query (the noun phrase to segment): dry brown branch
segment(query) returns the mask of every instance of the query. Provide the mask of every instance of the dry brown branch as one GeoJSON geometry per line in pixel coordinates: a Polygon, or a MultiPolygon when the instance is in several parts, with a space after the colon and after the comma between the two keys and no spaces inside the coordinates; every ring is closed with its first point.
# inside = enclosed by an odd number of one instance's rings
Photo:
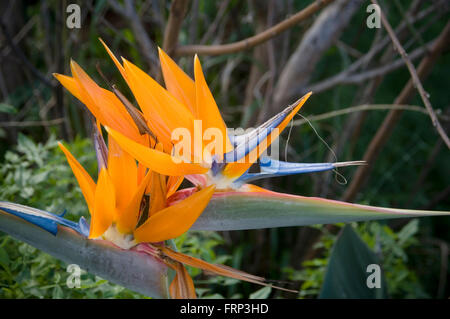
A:
{"type": "MultiPolygon", "coordinates": [[[[359,105],[333,111],[321,114],[308,116],[307,119],[303,119],[295,120],[292,125],[295,126],[301,125],[306,123],[309,121],[320,121],[352,113],[365,111],[376,110],[382,111],[385,110],[397,110],[418,112],[424,114],[428,115],[427,110],[420,106],[410,105],[404,105],[382,104],[373,104],[369,105],[359,105]]],[[[438,116],[445,121],[450,121],[450,116],[444,115],[439,114],[438,116]]]]}
{"type": "Polygon", "coordinates": [[[228,7],[230,0],[225,0],[220,3],[217,14],[215,18],[204,35],[202,37],[200,41],[200,45],[206,43],[215,32],[228,7]]]}
{"type": "Polygon", "coordinates": [[[66,120],[63,118],[58,118],[56,119],[44,121],[18,121],[0,122],[0,127],[30,127],[43,126],[47,126],[58,125],[64,122],[66,120]]]}
{"type": "MultiPolygon", "coordinates": [[[[38,16],[36,15],[29,20],[17,34],[13,37],[13,41],[15,45],[18,45],[20,42],[28,33],[34,26],[38,20],[38,16]]],[[[0,54],[3,57],[7,56],[10,52],[12,47],[8,46],[3,48],[0,54]]]]}
{"type": "Polygon", "coordinates": [[[323,7],[334,1],[335,0],[318,0],[313,3],[293,16],[258,34],[249,38],[233,43],[221,45],[189,45],[176,47],[175,55],[191,55],[195,54],[206,55],[218,55],[236,52],[249,49],[266,41],[274,37],[280,33],[307,19],[323,7]]]}
{"type": "MultiPolygon", "coordinates": [[[[350,83],[354,83],[352,77],[356,71],[366,65],[391,42],[390,37],[387,35],[375,45],[365,54],[344,70],[335,75],[313,84],[305,88],[298,85],[292,89],[291,95],[298,95],[303,92],[311,90],[316,93],[329,89],[339,84],[348,83],[344,81],[349,78],[350,83]]],[[[410,17],[408,21],[412,24],[422,20],[439,9],[443,10],[442,5],[443,3],[439,1],[415,15],[410,17]]],[[[408,26],[407,22],[403,21],[395,30],[396,34],[402,34],[408,26]]],[[[390,66],[380,66],[379,70],[382,74],[373,74],[376,76],[383,75],[382,69],[385,67],[390,69],[390,66]]],[[[417,49],[411,55],[414,59],[416,52],[421,49],[417,49]]],[[[393,63],[404,64],[401,60],[393,63]]],[[[422,53],[425,49],[422,46],[422,53]]]]}
{"type": "MultiPolygon", "coordinates": [[[[372,139],[365,153],[363,158],[369,165],[364,167],[358,167],[354,176],[349,186],[343,196],[343,199],[349,201],[353,200],[356,196],[358,191],[365,181],[370,171],[370,166],[375,160],[388,139],[392,131],[399,119],[402,113],[402,110],[391,110],[388,114],[375,135],[372,139]]],[[[423,58],[417,70],[418,77],[423,80],[428,74],[431,71],[432,67],[445,48],[450,42],[450,23],[447,24],[432,47],[429,54],[423,58]]],[[[410,79],[401,92],[394,101],[394,104],[407,104],[409,100],[412,96],[415,90],[413,81],[410,79]]]]}
{"type": "MultiPolygon", "coordinates": [[[[335,86],[341,84],[357,84],[382,75],[385,75],[396,70],[400,68],[404,65],[403,59],[399,59],[388,64],[358,73],[354,74],[348,73],[347,70],[336,75],[318,83],[307,86],[306,91],[312,91],[315,93],[321,92],[330,89],[335,86]]],[[[420,47],[415,50],[409,55],[410,59],[413,60],[417,59],[424,55],[428,50],[424,47],[420,47]]]]}
{"type": "Polygon", "coordinates": [[[189,2],[188,0],[174,0],[171,5],[170,10],[168,21],[164,32],[163,49],[169,56],[173,55],[174,51],[178,44],[178,38],[182,23],[187,11],[189,2]]]}
{"type": "Polygon", "coordinates": [[[2,21],[0,21],[0,27],[4,35],[6,41],[13,51],[22,62],[25,67],[40,81],[52,89],[55,85],[30,62],[26,56],[22,51],[15,43],[8,30],[6,24],[2,21]]]}
{"type": "Polygon", "coordinates": [[[141,50],[140,50],[147,62],[150,67],[152,74],[157,74],[157,67],[155,67],[159,65],[159,60],[157,59],[156,48],[147,33],[141,20],[134,7],[134,2],[131,0],[124,0],[124,6],[120,5],[116,0],[112,0],[108,2],[111,7],[117,14],[121,15],[128,20],[141,50]]]}
{"type": "Polygon", "coordinates": [[[272,108],[270,114],[278,110],[275,109],[288,104],[293,96],[293,92],[299,87],[304,87],[309,81],[314,69],[324,52],[333,45],[344,29],[349,24],[351,18],[356,11],[362,4],[362,0],[339,0],[334,3],[322,11],[314,23],[303,36],[302,40],[291,56],[280,74],[273,96],[272,108]]]}

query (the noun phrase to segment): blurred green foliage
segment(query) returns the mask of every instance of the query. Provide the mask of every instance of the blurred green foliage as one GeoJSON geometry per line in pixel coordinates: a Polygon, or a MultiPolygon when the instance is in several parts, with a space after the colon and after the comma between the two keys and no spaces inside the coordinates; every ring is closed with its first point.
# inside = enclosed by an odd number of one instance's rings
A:
{"type": "MultiPolygon", "coordinates": [[[[375,222],[353,223],[354,229],[361,238],[372,250],[380,260],[383,273],[386,279],[388,293],[390,298],[429,298],[431,297],[424,289],[412,266],[408,257],[408,252],[420,243],[417,238],[419,227],[419,219],[413,219],[404,226],[397,232],[393,231],[389,226],[382,222],[375,222]]],[[[288,267],[283,270],[291,280],[297,280],[302,282],[300,289],[300,298],[309,298],[317,296],[323,284],[325,272],[333,246],[338,236],[329,232],[325,226],[316,226],[325,233],[319,242],[315,244],[314,248],[321,251],[320,257],[302,262],[303,269],[297,270],[288,267]]],[[[340,223],[338,227],[344,227],[340,223]]]]}
{"type": "MultiPolygon", "coordinates": [[[[57,140],[53,135],[46,143],[36,143],[24,135],[19,135],[18,143],[14,150],[7,151],[0,169],[0,199],[29,205],[55,213],[61,213],[67,209],[66,217],[75,221],[81,216],[86,214],[87,208],[80,190],[76,185],[70,167],[66,162],[64,155],[57,146],[57,140]]],[[[82,287],[78,289],[67,288],[66,281],[70,274],[66,270],[67,264],[44,253],[29,245],[16,240],[5,234],[0,234],[0,298],[142,298],[143,296],[84,272],[81,277],[82,287]]],[[[89,140],[83,139],[76,139],[69,147],[71,151],[92,174],[96,168],[92,146],[89,140]]]]}

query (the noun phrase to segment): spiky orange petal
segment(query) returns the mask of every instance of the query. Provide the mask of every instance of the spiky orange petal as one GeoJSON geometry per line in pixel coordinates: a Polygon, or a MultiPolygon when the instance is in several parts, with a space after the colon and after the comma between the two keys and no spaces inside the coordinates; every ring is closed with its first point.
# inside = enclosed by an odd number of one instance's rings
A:
{"type": "Polygon", "coordinates": [[[172,249],[165,247],[160,247],[161,251],[172,259],[189,266],[201,269],[210,272],[214,274],[228,277],[260,284],[264,284],[263,283],[265,279],[263,277],[255,276],[233,268],[224,265],[212,264],[198,258],[193,257],[188,255],[173,251],[172,249]]]}
{"type": "Polygon", "coordinates": [[[92,215],[94,207],[94,201],[95,195],[96,185],[89,174],[85,170],[81,165],[69,151],[63,145],[63,144],[58,142],[58,145],[65,155],[71,168],[73,173],[77,180],[88,207],[89,211],[92,215]]]}
{"type": "Polygon", "coordinates": [[[125,80],[127,82],[126,73],[123,67],[119,61],[117,59],[113,53],[101,38],[99,38],[100,41],[106,50],[108,54],[111,58],[125,80]]]}
{"type": "Polygon", "coordinates": [[[114,186],[106,169],[102,168],[99,174],[97,185],[95,193],[94,206],[94,212],[91,217],[90,230],[89,238],[96,238],[102,235],[111,225],[116,214],[115,211],[115,193],[114,186]]]}
{"type": "Polygon", "coordinates": [[[184,178],[183,176],[169,176],[167,182],[167,198],[169,197],[177,191],[182,182],[183,182],[184,178]]]}
{"type": "Polygon", "coordinates": [[[196,102],[195,97],[196,94],[194,81],[160,48],[158,48],[160,61],[165,84],[167,90],[181,102],[188,107],[192,114],[194,114],[196,106],[196,102]]]}
{"type": "Polygon", "coordinates": [[[178,237],[189,229],[194,223],[206,207],[214,192],[216,186],[212,185],[194,194],[188,198],[172,206],[165,208],[149,218],[148,218],[146,222],[136,229],[134,233],[137,242],[158,242],[178,237]]]}
{"type": "Polygon", "coordinates": [[[152,174],[150,170],[140,183],[138,189],[134,193],[132,198],[123,209],[118,210],[117,215],[117,227],[120,232],[125,233],[131,233],[135,229],[139,219],[140,213],[140,208],[143,196],[146,188],[150,181],[152,174]]]}
{"type": "Polygon", "coordinates": [[[142,110],[152,132],[156,134],[158,138],[164,145],[165,151],[170,151],[172,147],[171,142],[171,135],[173,131],[178,128],[184,128],[192,133],[193,127],[193,116],[187,107],[180,102],[148,75],[135,65],[123,58],[123,63],[129,84],[132,91],[142,110]]]}
{"type": "Polygon", "coordinates": [[[108,171],[116,190],[116,204],[119,210],[125,207],[133,197],[138,187],[137,165],[135,159],[122,149],[112,137],[108,141],[108,171]]]}
{"type": "MultiPolygon", "coordinates": [[[[78,83],[73,77],[61,74],[55,73],[53,73],[53,75],[68,91],[84,104],[85,104],[85,106],[87,101],[83,101],[83,97],[80,91],[80,87],[79,87],[78,83]]],[[[93,113],[92,110],[91,113],[93,113]]]]}
{"type": "Polygon", "coordinates": [[[193,281],[188,272],[186,268],[180,263],[174,263],[173,265],[169,265],[176,271],[176,274],[170,285],[169,290],[170,294],[173,299],[195,299],[196,297],[195,289],[193,281]]]}
{"type": "MultiPolygon", "coordinates": [[[[156,172],[152,172],[151,185],[150,196],[150,200],[149,217],[153,215],[166,207],[167,185],[166,176],[160,174],[156,172]]],[[[163,147],[161,143],[158,143],[155,149],[161,151],[163,147]]]]}
{"type": "Polygon", "coordinates": [[[233,148],[228,138],[226,125],[220,113],[216,103],[204,77],[200,61],[196,55],[194,59],[194,72],[195,78],[196,100],[196,108],[194,114],[196,118],[202,120],[203,133],[207,128],[215,128],[220,130],[223,138],[223,144],[224,149],[221,153],[218,149],[212,154],[217,154],[221,156],[224,152],[230,152],[233,148]]]}
{"type": "Polygon", "coordinates": [[[147,145],[147,139],[140,134],[136,124],[120,100],[111,92],[98,86],[80,66],[76,62],[72,60],[71,65],[74,80],[76,81],[79,87],[80,100],[86,105],[91,112],[103,125],[112,127],[132,139],[142,144],[147,145]]]}
{"type": "Polygon", "coordinates": [[[190,174],[203,174],[209,170],[197,164],[185,163],[183,162],[179,163],[179,159],[173,157],[167,154],[157,150],[149,148],[137,143],[111,128],[105,127],[111,137],[115,139],[116,141],[123,149],[140,162],[152,170],[164,175],[171,176],[180,176],[190,174]]]}

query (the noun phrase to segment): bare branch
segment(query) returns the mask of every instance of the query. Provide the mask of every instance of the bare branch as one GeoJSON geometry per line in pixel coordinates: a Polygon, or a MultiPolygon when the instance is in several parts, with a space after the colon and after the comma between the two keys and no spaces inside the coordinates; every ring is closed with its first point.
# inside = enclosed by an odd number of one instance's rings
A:
{"type": "MultiPolygon", "coordinates": [[[[372,104],[368,105],[359,105],[333,111],[321,114],[308,116],[307,119],[303,119],[295,120],[292,125],[296,126],[304,124],[310,121],[319,121],[328,119],[343,115],[359,112],[373,110],[397,110],[418,112],[424,114],[428,115],[427,110],[420,106],[410,105],[404,105],[382,104],[372,104]]],[[[445,121],[450,121],[450,116],[440,114],[439,117],[445,121]]]]}
{"type": "Polygon", "coordinates": [[[172,56],[178,44],[178,38],[182,23],[183,19],[186,14],[189,2],[188,0],[174,0],[171,5],[169,17],[167,25],[164,33],[163,50],[170,56],[172,56]]]}
{"type": "MultiPolygon", "coordinates": [[[[355,74],[348,73],[348,69],[336,75],[326,79],[318,83],[312,84],[307,86],[303,91],[312,91],[315,93],[321,92],[329,89],[337,85],[342,84],[357,84],[370,79],[383,75],[387,74],[396,70],[400,68],[404,65],[404,61],[401,58],[388,64],[359,73],[355,74]]],[[[420,47],[412,52],[410,55],[411,60],[415,60],[424,55],[428,50],[424,47],[420,47]]]]}
{"type": "MultiPolygon", "coordinates": [[[[428,95],[425,91],[414,66],[408,56],[395,34],[390,25],[383,12],[380,11],[381,16],[381,20],[391,38],[394,45],[396,49],[399,53],[407,66],[409,71],[411,75],[414,86],[418,91],[424,104],[428,111],[432,121],[433,125],[436,129],[450,150],[450,139],[446,134],[439,121],[435,113],[429,100],[428,95]]],[[[373,4],[379,5],[377,0],[371,0],[373,4]]],[[[450,24],[447,24],[447,27],[450,28],[450,24]]]]}
{"type": "Polygon", "coordinates": [[[271,113],[276,111],[276,108],[288,104],[293,97],[293,92],[298,88],[303,88],[308,82],[314,70],[322,55],[328,48],[332,46],[348,24],[355,13],[362,3],[362,0],[338,0],[322,11],[314,23],[308,30],[291,56],[280,74],[273,96],[273,100],[271,113]]]}
{"type": "Polygon", "coordinates": [[[133,33],[141,49],[140,50],[147,61],[151,69],[153,74],[157,74],[155,66],[159,66],[159,60],[157,59],[156,48],[154,44],[151,40],[147,33],[141,20],[134,7],[134,2],[131,0],[125,0],[124,4],[125,6],[120,5],[117,1],[112,1],[108,2],[112,9],[117,13],[121,15],[127,19],[133,31],[133,33]]]}
{"type": "Polygon", "coordinates": [[[40,121],[18,121],[0,122],[0,127],[27,127],[44,126],[48,126],[57,125],[63,123],[65,120],[65,118],[58,118],[56,119],[40,121]]]}
{"type": "Polygon", "coordinates": [[[5,37],[6,41],[8,44],[23,63],[26,68],[28,68],[35,77],[47,86],[53,89],[55,85],[53,85],[51,81],[47,78],[37,69],[34,66],[28,59],[25,55],[15,43],[10,34],[6,26],[3,21],[0,21],[0,27],[5,37]]]}
{"type": "MultiPolygon", "coordinates": [[[[371,61],[375,55],[382,51],[389,43],[391,38],[387,35],[375,45],[365,54],[344,70],[337,74],[321,81],[313,84],[306,88],[301,85],[297,85],[288,92],[290,96],[298,95],[306,91],[321,92],[329,89],[339,84],[348,83],[355,83],[353,80],[357,80],[358,75],[353,79],[352,77],[356,71],[371,61]],[[345,81],[349,78],[349,82],[345,81]]],[[[409,18],[409,23],[415,23],[425,18],[438,9],[443,2],[438,2],[414,16],[409,18]]],[[[375,71],[374,76],[377,76],[385,74],[382,68],[386,68],[388,72],[392,66],[382,66],[378,69],[371,70],[375,71]]],[[[396,29],[396,34],[399,34],[407,28],[407,22],[403,21],[396,29]]],[[[425,48],[421,51],[414,51],[410,56],[415,58],[416,52],[424,52],[425,48]]],[[[404,63],[400,60],[393,63],[397,66],[404,63]]],[[[417,55],[423,55],[421,53],[417,55]]],[[[370,70],[365,72],[371,72],[370,70]]]]}
{"type": "Polygon", "coordinates": [[[334,1],[335,0],[318,0],[313,3],[293,16],[266,30],[252,37],[233,43],[221,45],[187,45],[176,48],[175,55],[191,55],[195,54],[208,55],[218,55],[236,52],[249,49],[262,43],[274,37],[280,33],[307,19],[323,7],[334,1]]]}
{"type": "Polygon", "coordinates": [[[207,32],[203,35],[200,41],[200,45],[206,43],[209,39],[215,32],[219,23],[223,17],[230,2],[230,0],[225,0],[220,3],[216,17],[208,28],[207,32]]]}
{"type": "MultiPolygon", "coordinates": [[[[387,141],[392,131],[399,119],[402,113],[402,110],[391,110],[388,114],[375,135],[372,139],[364,155],[363,160],[367,161],[369,165],[365,167],[359,167],[356,172],[349,186],[343,196],[343,200],[353,200],[369,174],[370,168],[370,164],[374,162],[383,147],[387,141]]],[[[435,42],[428,55],[423,58],[417,70],[418,77],[423,80],[428,74],[440,55],[450,42],[450,23],[448,23],[435,42]]],[[[407,104],[415,91],[413,81],[410,79],[401,92],[394,101],[394,104],[407,104]]]]}

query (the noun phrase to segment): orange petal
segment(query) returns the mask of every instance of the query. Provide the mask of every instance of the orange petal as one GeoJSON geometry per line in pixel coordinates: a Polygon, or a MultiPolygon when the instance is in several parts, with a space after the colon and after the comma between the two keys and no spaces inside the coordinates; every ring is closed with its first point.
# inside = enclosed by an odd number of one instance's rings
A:
{"type": "Polygon", "coordinates": [[[73,95],[84,104],[95,118],[102,123],[105,123],[105,119],[102,113],[96,104],[85,91],[85,89],[80,85],[79,80],[73,77],[68,76],[54,73],[55,78],[73,95]]]}
{"type": "Polygon", "coordinates": [[[127,82],[126,73],[123,67],[117,59],[113,53],[109,48],[100,37],[99,39],[100,41],[106,50],[108,54],[111,58],[116,66],[119,70],[123,78],[124,78],[127,82]]]}
{"type": "Polygon", "coordinates": [[[90,230],[89,238],[96,238],[102,235],[111,225],[113,221],[114,216],[116,215],[115,210],[115,193],[114,186],[106,169],[102,168],[99,175],[96,189],[95,193],[94,208],[94,212],[91,217],[90,230]]]}
{"type": "Polygon", "coordinates": [[[108,171],[116,191],[116,204],[119,210],[127,206],[133,197],[138,187],[137,165],[135,159],[122,149],[112,137],[108,141],[108,171]]]}
{"type": "Polygon", "coordinates": [[[179,159],[173,157],[165,153],[142,145],[133,141],[111,128],[105,127],[108,132],[124,150],[150,169],[164,175],[173,176],[180,176],[190,174],[203,174],[209,170],[197,164],[185,163],[184,162],[178,163],[179,159]]]}
{"type": "Polygon", "coordinates": [[[123,104],[121,102],[113,93],[98,86],[80,66],[75,61],[71,61],[71,67],[74,78],[77,82],[80,89],[81,100],[88,108],[91,112],[103,125],[111,127],[119,131],[123,134],[142,144],[146,145],[147,141],[145,137],[140,134],[138,128],[123,104]]]}
{"type": "Polygon", "coordinates": [[[183,176],[169,176],[167,182],[167,198],[169,197],[177,191],[182,182],[183,182],[184,178],[183,176]]]}
{"type": "Polygon", "coordinates": [[[73,77],[65,75],[54,73],[53,74],[53,75],[68,91],[84,104],[86,105],[86,101],[83,101],[83,97],[80,91],[80,87],[79,87],[78,83],[73,77]]]}
{"type": "MultiPolygon", "coordinates": [[[[195,86],[196,90],[196,109],[194,114],[196,118],[202,120],[203,133],[207,128],[216,128],[220,130],[223,138],[223,142],[224,152],[231,151],[233,148],[228,138],[226,125],[220,113],[216,103],[204,77],[200,62],[196,54],[194,61],[195,86]]],[[[223,155],[216,152],[215,154],[223,155]]]]}
{"type": "Polygon", "coordinates": [[[172,150],[171,137],[172,131],[178,128],[184,128],[192,133],[193,129],[193,116],[187,107],[180,102],[148,75],[136,66],[123,58],[124,67],[130,87],[144,114],[148,122],[151,131],[156,134],[158,138],[164,145],[165,151],[172,150]]]}
{"type": "Polygon", "coordinates": [[[131,233],[135,229],[139,219],[140,213],[140,209],[142,200],[146,187],[149,183],[152,175],[152,172],[149,171],[144,178],[140,184],[139,187],[133,195],[132,199],[128,203],[124,208],[120,209],[117,213],[117,227],[120,232],[125,233],[131,233]]]}
{"type": "Polygon", "coordinates": [[[198,268],[216,275],[224,276],[253,283],[265,286],[270,286],[274,288],[295,293],[298,293],[298,291],[284,288],[265,283],[265,278],[253,275],[224,265],[216,264],[212,264],[197,258],[193,257],[174,251],[167,247],[159,247],[162,252],[171,259],[192,267],[198,268]]]}
{"type": "MultiPolygon", "coordinates": [[[[142,164],[138,162],[138,168],[137,173],[138,179],[138,183],[139,185],[145,176],[147,171],[147,168],[142,164]]],[[[148,191],[150,191],[149,189],[148,191]]],[[[146,192],[147,194],[147,191],[146,192]]]]}
{"type": "Polygon", "coordinates": [[[188,107],[192,114],[194,114],[196,102],[195,95],[196,94],[194,81],[160,48],[158,47],[160,62],[166,88],[169,92],[181,102],[188,107]]]}
{"type": "Polygon", "coordinates": [[[240,176],[246,172],[252,165],[256,159],[258,159],[261,155],[279,135],[303,105],[313,92],[309,92],[299,100],[297,104],[287,117],[277,126],[278,130],[272,131],[259,146],[254,149],[245,157],[244,162],[235,162],[227,164],[223,171],[223,175],[229,178],[234,179],[240,176]]]}
{"type": "Polygon", "coordinates": [[[212,185],[194,194],[188,198],[174,205],[164,209],[147,219],[145,223],[138,227],[134,233],[137,242],[158,242],[174,238],[179,236],[188,230],[194,223],[206,207],[214,192],[216,186],[212,185]]]}
{"type": "MultiPolygon", "coordinates": [[[[167,189],[166,176],[160,174],[156,172],[152,172],[151,187],[150,198],[150,202],[149,217],[153,215],[166,207],[167,189]]],[[[155,149],[161,151],[163,147],[161,143],[158,143],[155,149]]]]}
{"type": "Polygon", "coordinates": [[[219,275],[260,284],[264,284],[264,277],[255,276],[233,268],[224,265],[212,264],[197,258],[180,253],[174,251],[169,248],[165,247],[160,247],[161,251],[165,254],[172,259],[189,266],[197,268],[219,275]]]}
{"type": "Polygon", "coordinates": [[[94,202],[96,187],[95,183],[90,176],[81,165],[75,158],[63,145],[63,144],[58,142],[58,145],[64,153],[73,172],[77,180],[79,185],[88,207],[90,213],[93,214],[94,202]]]}
{"type": "Polygon", "coordinates": [[[179,263],[175,263],[174,265],[170,265],[176,272],[176,274],[170,285],[169,290],[170,294],[173,299],[196,299],[195,287],[192,279],[189,274],[187,270],[183,265],[179,263]]]}
{"type": "Polygon", "coordinates": [[[245,184],[240,187],[240,191],[247,192],[255,192],[262,193],[260,192],[267,193],[272,193],[272,191],[266,189],[258,186],[257,185],[249,184],[245,184]]]}

